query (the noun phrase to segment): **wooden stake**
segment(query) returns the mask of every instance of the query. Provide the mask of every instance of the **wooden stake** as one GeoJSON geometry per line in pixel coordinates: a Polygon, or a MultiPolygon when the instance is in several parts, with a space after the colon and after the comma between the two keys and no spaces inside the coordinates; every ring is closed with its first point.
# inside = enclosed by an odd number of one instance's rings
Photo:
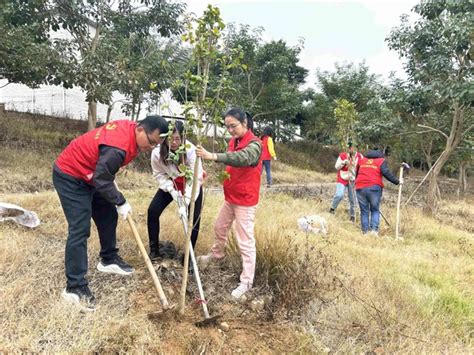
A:
{"type": "MultiPolygon", "coordinates": [[[[396,224],[396,231],[395,238],[396,240],[404,238],[399,237],[400,217],[400,211],[401,197],[402,189],[402,185],[400,182],[399,187],[397,205],[396,224]]],[[[402,181],[403,177],[403,171],[404,169],[403,164],[400,168],[399,180],[402,181]]]]}

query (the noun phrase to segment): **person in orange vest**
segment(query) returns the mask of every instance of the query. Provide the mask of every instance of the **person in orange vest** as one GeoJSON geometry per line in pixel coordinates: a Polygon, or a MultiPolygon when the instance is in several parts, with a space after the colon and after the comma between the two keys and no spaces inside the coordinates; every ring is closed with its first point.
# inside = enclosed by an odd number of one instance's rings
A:
{"type": "Polygon", "coordinates": [[[67,284],[61,295],[64,299],[80,306],[84,310],[92,312],[95,308],[95,298],[88,285],[88,281],[85,277],[88,269],[87,240],[90,235],[91,217],[97,226],[100,243],[100,260],[96,268],[102,272],[123,275],[131,275],[135,270],[119,256],[116,238],[116,229],[119,215],[124,219],[132,212],[132,208],[121,192],[117,190],[114,181],[115,175],[120,168],[130,163],[141,152],[150,151],[163,141],[160,135],[168,132],[168,122],[160,116],[148,116],[139,123],[127,120],[116,120],[88,132],[74,139],[62,152],[55,161],[52,174],[53,184],[58,194],[68,225],[68,234],[65,253],[65,270],[67,284]]]}
{"type": "MultiPolygon", "coordinates": [[[[151,164],[153,172],[153,176],[157,181],[159,188],[151,202],[148,208],[147,222],[150,252],[150,260],[156,260],[163,256],[159,249],[160,219],[161,214],[165,209],[173,200],[178,201],[178,191],[180,191],[189,210],[193,179],[185,179],[184,176],[179,176],[179,165],[182,164],[188,169],[194,170],[196,158],[196,147],[190,142],[184,139],[184,127],[183,122],[176,120],[172,135],[168,138],[158,147],[153,150],[151,158],[151,164]],[[176,154],[181,145],[185,145],[185,150],[179,154],[179,161],[175,162],[170,159],[170,153],[176,154]]],[[[195,206],[193,220],[193,229],[191,235],[191,240],[193,248],[195,248],[200,228],[201,212],[203,192],[202,188],[203,178],[202,162],[199,162],[198,175],[198,191],[195,197],[195,206]]],[[[186,208],[178,210],[180,217],[187,216],[186,208]]]]}
{"type": "Polygon", "coordinates": [[[254,279],[256,262],[256,245],[254,233],[255,213],[259,201],[260,183],[262,166],[261,159],[262,145],[260,139],[253,134],[253,121],[251,115],[238,108],[232,108],[225,115],[225,126],[232,137],[226,153],[210,153],[201,146],[197,146],[197,155],[203,159],[216,161],[227,165],[226,170],[228,177],[224,182],[223,187],[225,200],[215,223],[214,231],[216,236],[210,254],[198,257],[199,264],[204,267],[211,262],[224,259],[228,233],[235,220],[236,236],[242,259],[242,271],[239,285],[230,293],[234,299],[238,299],[252,287],[254,279]]]}
{"type": "Polygon", "coordinates": [[[262,162],[265,169],[266,175],[267,187],[271,187],[272,183],[271,166],[271,159],[278,160],[274,149],[273,136],[273,131],[271,127],[267,126],[264,129],[262,136],[260,137],[262,141],[262,162]]]}
{"type": "Polygon", "coordinates": [[[341,152],[339,155],[335,165],[336,170],[338,171],[337,176],[336,192],[333,198],[331,207],[329,211],[330,213],[334,214],[337,207],[344,197],[344,194],[347,189],[348,194],[350,222],[355,222],[355,192],[353,189],[353,185],[355,178],[355,170],[358,162],[363,156],[358,152],[355,149],[349,141],[349,152],[341,152]]]}
{"type": "Polygon", "coordinates": [[[375,147],[374,149],[367,152],[363,158],[359,160],[356,170],[356,178],[355,182],[356,192],[361,214],[361,228],[363,234],[369,233],[375,236],[378,236],[380,217],[380,211],[379,209],[384,185],[383,182],[383,176],[392,183],[396,185],[403,183],[395,175],[390,172],[382,151],[375,147]]]}

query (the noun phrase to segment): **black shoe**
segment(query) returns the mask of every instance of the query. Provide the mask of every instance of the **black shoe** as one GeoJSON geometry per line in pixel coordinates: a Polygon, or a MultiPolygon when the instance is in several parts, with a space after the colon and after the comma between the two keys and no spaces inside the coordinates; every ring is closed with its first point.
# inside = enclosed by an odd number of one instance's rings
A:
{"type": "Polygon", "coordinates": [[[161,257],[162,259],[162,256],[159,251],[153,250],[151,250],[149,254],[149,256],[152,261],[156,261],[160,259],[161,257]]]}
{"type": "Polygon", "coordinates": [[[160,257],[165,258],[172,259],[176,258],[177,254],[177,251],[176,247],[173,242],[166,240],[159,242],[159,246],[158,250],[159,250],[160,257]]]}
{"type": "Polygon", "coordinates": [[[335,214],[335,209],[331,208],[330,207],[329,213],[334,214],[335,214]]]}
{"type": "Polygon", "coordinates": [[[355,221],[355,216],[350,216],[350,220],[353,224],[355,221]]]}
{"type": "Polygon", "coordinates": [[[96,307],[96,301],[94,296],[87,285],[76,287],[67,287],[63,290],[62,294],[62,298],[72,303],[79,305],[82,310],[87,311],[95,311],[96,307]]]}
{"type": "Polygon", "coordinates": [[[97,268],[100,272],[110,273],[127,276],[132,274],[134,271],[133,267],[126,263],[121,257],[117,255],[114,259],[108,260],[107,261],[103,259],[98,263],[97,268]]]}

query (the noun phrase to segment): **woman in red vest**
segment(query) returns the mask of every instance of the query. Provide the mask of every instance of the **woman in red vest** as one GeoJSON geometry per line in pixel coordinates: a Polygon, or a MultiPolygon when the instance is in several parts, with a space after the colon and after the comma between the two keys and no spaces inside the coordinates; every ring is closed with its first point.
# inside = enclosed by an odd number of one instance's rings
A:
{"type": "Polygon", "coordinates": [[[363,158],[358,161],[355,184],[357,197],[359,204],[361,215],[361,226],[363,234],[369,233],[377,237],[378,235],[380,216],[380,212],[379,208],[383,189],[383,176],[392,183],[396,185],[403,182],[390,172],[387,163],[381,150],[376,148],[367,152],[363,158]]]}
{"type": "Polygon", "coordinates": [[[335,165],[337,171],[337,178],[336,191],[329,212],[335,215],[335,211],[344,196],[346,189],[348,193],[349,207],[350,221],[355,222],[355,201],[354,195],[355,193],[354,188],[355,172],[358,161],[363,157],[359,152],[358,153],[349,141],[349,152],[341,152],[339,155],[335,165]]]}
{"type": "MultiPolygon", "coordinates": [[[[184,198],[187,207],[190,203],[192,184],[192,179],[185,180],[183,176],[180,176],[179,165],[183,164],[189,169],[194,170],[196,158],[196,147],[191,143],[183,138],[184,126],[181,121],[176,121],[172,135],[159,146],[153,150],[151,158],[151,164],[153,172],[153,177],[157,180],[159,188],[149,206],[147,221],[150,251],[150,258],[154,260],[164,256],[159,249],[160,217],[165,208],[174,200],[177,201],[179,190],[184,198]],[[178,154],[178,161],[171,160],[171,154],[178,154]],[[185,146],[184,151],[178,153],[179,147],[185,146]]],[[[195,205],[193,223],[193,227],[191,238],[193,248],[195,247],[199,232],[202,201],[202,186],[203,174],[202,165],[200,162],[198,176],[198,192],[195,197],[195,205]]],[[[183,207],[184,211],[179,210],[180,217],[186,216],[186,209],[183,207]]]]}
{"type": "Polygon", "coordinates": [[[229,175],[223,185],[225,200],[215,223],[215,240],[210,254],[198,258],[201,265],[205,265],[212,261],[222,259],[225,255],[225,249],[228,231],[235,220],[236,236],[242,259],[242,272],[240,276],[240,284],[231,293],[233,298],[238,299],[253,286],[256,262],[256,246],[254,234],[254,222],[256,210],[259,199],[261,172],[262,168],[261,159],[262,146],[260,139],[252,133],[253,121],[249,114],[238,108],[233,108],[225,114],[225,125],[232,137],[226,153],[210,153],[200,146],[197,147],[197,155],[203,159],[216,161],[227,165],[226,171],[229,175]]]}
{"type": "Polygon", "coordinates": [[[271,161],[272,157],[275,161],[277,159],[275,151],[272,136],[273,138],[273,131],[271,127],[268,126],[264,128],[263,133],[261,137],[262,143],[262,158],[263,167],[265,168],[267,184],[267,187],[270,187],[272,184],[271,165],[271,161]]]}

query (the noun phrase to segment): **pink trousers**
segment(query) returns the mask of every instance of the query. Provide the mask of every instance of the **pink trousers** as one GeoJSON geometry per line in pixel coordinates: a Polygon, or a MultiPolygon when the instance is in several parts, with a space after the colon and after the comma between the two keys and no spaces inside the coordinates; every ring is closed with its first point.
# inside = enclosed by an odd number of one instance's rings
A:
{"type": "Polygon", "coordinates": [[[240,276],[240,282],[251,286],[254,280],[256,261],[256,245],[254,233],[254,224],[256,209],[257,205],[253,206],[241,206],[228,203],[226,200],[220,211],[214,227],[215,235],[215,240],[212,249],[212,256],[217,259],[225,257],[225,247],[227,242],[229,230],[235,220],[236,239],[239,247],[242,259],[242,272],[240,276]]]}

